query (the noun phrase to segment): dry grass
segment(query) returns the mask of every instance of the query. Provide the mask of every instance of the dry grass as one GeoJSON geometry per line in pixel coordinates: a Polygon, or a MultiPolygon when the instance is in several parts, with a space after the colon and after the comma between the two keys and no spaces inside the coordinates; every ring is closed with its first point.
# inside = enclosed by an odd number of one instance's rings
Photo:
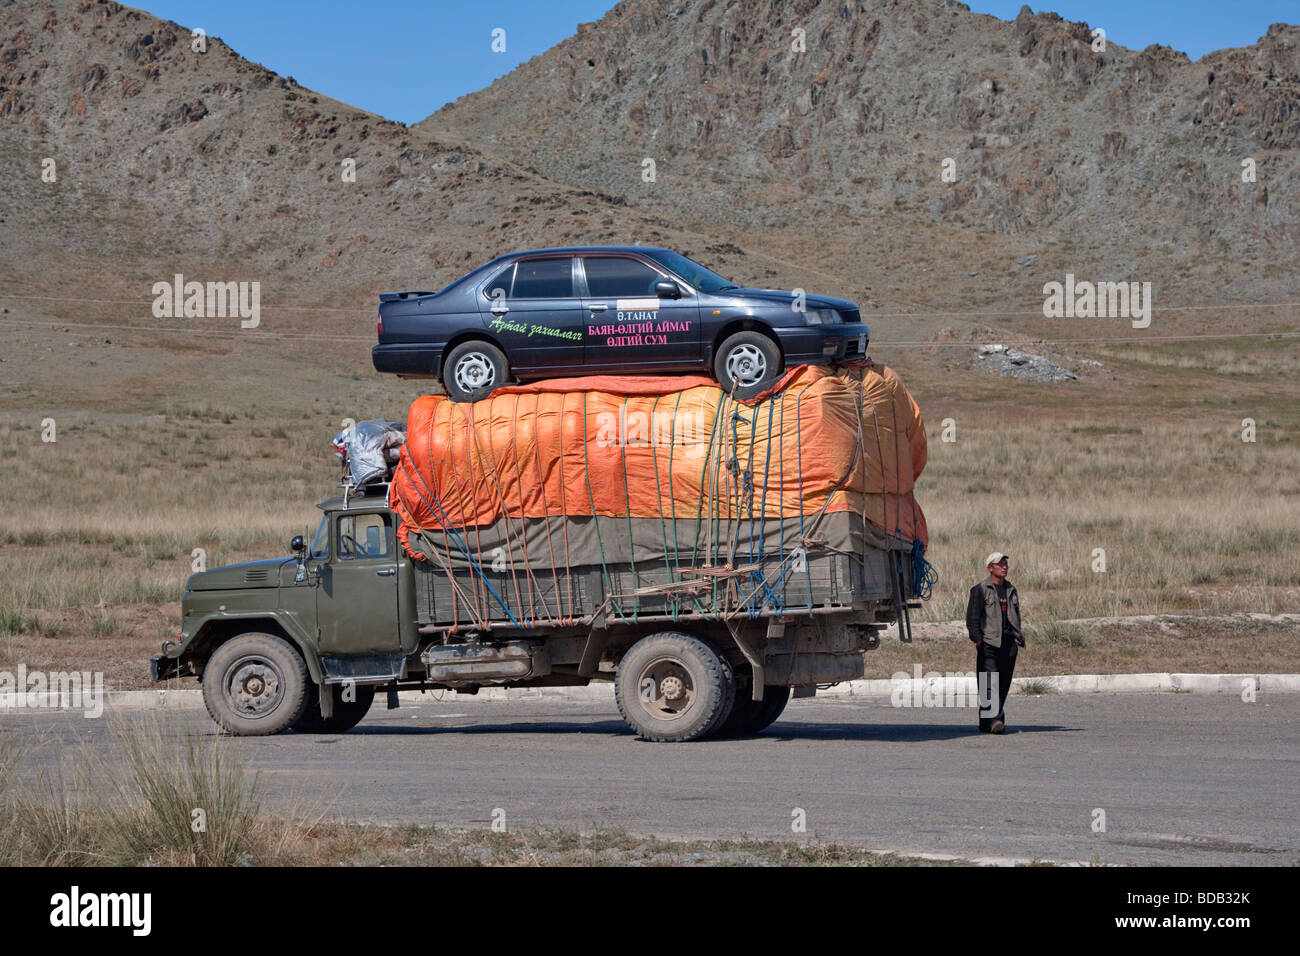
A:
{"type": "Polygon", "coordinates": [[[1043,620],[1183,611],[1294,611],[1300,608],[1300,498],[1300,451],[1291,428],[1261,425],[1256,444],[1241,442],[1240,417],[1225,413],[1219,423],[1110,425],[1015,422],[1002,418],[958,424],[957,442],[942,443],[936,422],[931,424],[929,463],[920,485],[932,539],[929,550],[942,584],[924,612],[928,621],[963,618],[967,588],[985,575],[981,563],[990,550],[1010,553],[1010,578],[1019,588],[1025,614],[1043,620]],[[1094,570],[1095,549],[1105,550],[1105,571],[1094,570]]]}
{"type": "MultiPolygon", "coordinates": [[[[1300,673],[1300,620],[1261,620],[1242,615],[1215,617],[1189,615],[1134,621],[1029,622],[1026,647],[1017,654],[1016,677],[1030,677],[1075,674],[1160,673],[1300,673]]],[[[891,637],[866,655],[866,677],[883,679],[901,672],[911,676],[918,664],[924,672],[971,672],[975,667],[975,650],[964,635],[964,626],[919,625],[910,644],[904,644],[891,637]]]]}
{"type": "MultiPolygon", "coordinates": [[[[1291,372],[1299,346],[1293,341],[1217,340],[1210,349],[1191,342],[1110,349],[1103,379],[1056,387],[953,374],[947,363],[953,351],[892,356],[926,414],[931,454],[917,491],[931,530],[930,556],[941,577],[921,620],[947,621],[963,616],[967,589],[984,574],[979,562],[995,548],[1012,554],[1011,575],[1031,623],[1127,614],[1300,611],[1300,402],[1291,372]],[[1257,442],[1241,442],[1241,418],[1256,420],[1257,442]],[[958,441],[941,442],[941,422],[956,420],[958,441]],[[1092,571],[1095,548],[1106,549],[1106,573],[1092,571]]],[[[70,336],[32,333],[30,358],[16,365],[17,388],[0,402],[0,436],[9,449],[7,484],[20,495],[0,529],[0,664],[104,670],[114,688],[147,684],[147,657],[176,630],[176,604],[198,548],[205,549],[207,566],[286,554],[287,540],[317,520],[315,502],[334,493],[338,470],[327,443],[345,417],[403,417],[409,400],[428,385],[361,373],[367,357],[354,346],[223,343],[181,355],[155,345],[113,345],[112,366],[90,364],[52,390],[41,344],[70,336]],[[38,424],[48,414],[58,421],[58,442],[42,444],[38,424]]],[[[1057,663],[1089,664],[1085,648],[1056,647],[1057,663]]]]}
{"type": "Polygon", "coordinates": [[[302,811],[285,819],[270,819],[262,813],[260,784],[218,735],[205,738],[177,736],[154,716],[110,723],[115,755],[107,759],[85,742],[59,746],[54,754],[20,753],[6,738],[0,738],[0,818],[13,838],[0,843],[0,865],[187,865],[210,866],[246,865],[261,856],[273,857],[298,839],[316,822],[302,811]]]}

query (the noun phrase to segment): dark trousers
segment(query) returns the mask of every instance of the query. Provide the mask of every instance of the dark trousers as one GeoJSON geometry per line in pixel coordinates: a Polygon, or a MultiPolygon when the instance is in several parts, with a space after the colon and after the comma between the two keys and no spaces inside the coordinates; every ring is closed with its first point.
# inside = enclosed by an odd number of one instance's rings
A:
{"type": "Polygon", "coordinates": [[[981,701],[989,699],[990,707],[980,707],[979,724],[980,730],[989,731],[994,720],[1005,721],[1003,708],[1012,680],[1016,658],[1014,642],[1004,638],[1003,647],[994,648],[981,641],[977,646],[977,659],[976,676],[981,701]],[[996,713],[992,705],[992,690],[996,686],[996,713]]]}

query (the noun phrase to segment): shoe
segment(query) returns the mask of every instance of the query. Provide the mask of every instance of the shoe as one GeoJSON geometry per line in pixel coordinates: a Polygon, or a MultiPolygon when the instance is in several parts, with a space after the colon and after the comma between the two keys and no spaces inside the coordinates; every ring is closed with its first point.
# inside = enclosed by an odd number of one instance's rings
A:
{"type": "Polygon", "coordinates": [[[990,731],[991,733],[1000,735],[1004,733],[1005,729],[1005,723],[1001,720],[994,720],[990,727],[990,731]]]}

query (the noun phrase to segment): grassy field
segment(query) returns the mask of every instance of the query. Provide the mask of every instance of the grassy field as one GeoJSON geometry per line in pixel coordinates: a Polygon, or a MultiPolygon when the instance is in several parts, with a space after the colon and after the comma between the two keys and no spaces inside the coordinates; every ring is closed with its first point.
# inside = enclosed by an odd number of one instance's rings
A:
{"type": "MultiPolygon", "coordinates": [[[[104,668],[110,687],[143,686],[150,654],[177,629],[179,593],[201,550],[207,567],[287,553],[287,539],[317,522],[316,502],[333,494],[339,471],[328,442],[345,418],[404,417],[406,406],[425,384],[380,378],[354,344],[175,343],[142,333],[103,348],[85,336],[38,331],[17,345],[26,356],[3,366],[14,381],[0,399],[0,436],[6,449],[8,506],[0,526],[0,667],[104,668]],[[42,421],[54,418],[57,441],[42,442],[42,421]]],[[[1205,354],[1184,347],[1111,350],[1104,375],[1059,387],[1016,382],[953,366],[951,353],[903,352],[892,359],[924,410],[930,459],[917,489],[932,534],[928,555],[940,576],[920,621],[947,621],[963,616],[967,589],[983,575],[982,557],[994,549],[1008,552],[1027,620],[1033,623],[1130,615],[1300,612],[1300,390],[1295,383],[1296,343],[1221,339],[1205,354]],[[1255,420],[1255,442],[1242,442],[1242,419],[1255,420]]],[[[1192,669],[1209,661],[1204,646],[1125,631],[1134,669],[1192,669]]],[[[1059,645],[1039,662],[1062,668],[1124,667],[1124,654],[1098,654],[1115,642],[1096,634],[1079,643],[1059,645]]],[[[1272,642],[1272,653],[1250,657],[1268,668],[1300,671],[1294,637],[1272,642]]]]}

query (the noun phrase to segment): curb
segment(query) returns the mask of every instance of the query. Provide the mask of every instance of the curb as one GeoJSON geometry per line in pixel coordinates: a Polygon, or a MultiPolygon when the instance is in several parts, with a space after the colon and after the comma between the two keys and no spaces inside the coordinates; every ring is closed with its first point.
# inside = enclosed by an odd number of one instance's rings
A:
{"type": "MultiPolygon", "coordinates": [[[[1011,692],[1017,694],[1070,693],[1210,693],[1239,695],[1250,685],[1258,693],[1300,693],[1300,674],[1219,674],[1151,673],[1147,674],[1086,675],[1068,675],[1013,679],[1011,692]]],[[[976,684],[969,676],[934,673],[920,678],[910,677],[849,681],[818,692],[818,696],[835,697],[891,697],[896,693],[918,697],[926,691],[948,695],[965,692],[974,697],[976,684]]]]}
{"type": "MultiPolygon", "coordinates": [[[[1024,695],[1107,693],[1182,693],[1239,695],[1249,686],[1259,693],[1300,693],[1300,674],[1219,674],[1153,673],[1149,674],[1069,675],[1013,679],[1012,693],[1024,695]]],[[[969,676],[934,673],[920,678],[853,680],[818,690],[818,698],[892,698],[896,693],[917,701],[925,694],[949,696],[965,694],[973,698],[977,690],[969,676]]],[[[581,687],[549,687],[509,689],[485,686],[475,695],[456,695],[453,700],[527,701],[536,700],[579,702],[613,700],[613,682],[600,682],[581,687]]],[[[140,691],[111,691],[104,695],[104,710],[188,710],[204,708],[200,689],[161,689],[140,691]]],[[[16,693],[0,693],[0,717],[23,710],[47,711],[82,710],[81,706],[39,707],[15,706],[16,693]]]]}

